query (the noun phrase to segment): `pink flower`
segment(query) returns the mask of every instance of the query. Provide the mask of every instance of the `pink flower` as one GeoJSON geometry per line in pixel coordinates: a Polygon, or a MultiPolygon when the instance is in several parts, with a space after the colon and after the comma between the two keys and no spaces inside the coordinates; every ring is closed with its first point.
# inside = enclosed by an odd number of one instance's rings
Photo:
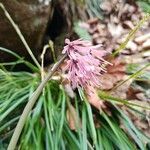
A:
{"type": "Polygon", "coordinates": [[[67,53],[68,57],[67,64],[65,67],[65,71],[67,72],[67,77],[71,84],[71,85],[73,88],[74,89],[78,87],[88,87],[86,86],[98,87],[101,85],[100,80],[100,76],[105,72],[106,72],[105,66],[110,63],[103,59],[103,55],[104,56],[108,53],[104,50],[101,50],[101,45],[92,46],[91,42],[79,39],[71,42],[69,39],[66,39],[65,42],[67,44],[64,48],[62,52],[63,54],[67,53]]]}

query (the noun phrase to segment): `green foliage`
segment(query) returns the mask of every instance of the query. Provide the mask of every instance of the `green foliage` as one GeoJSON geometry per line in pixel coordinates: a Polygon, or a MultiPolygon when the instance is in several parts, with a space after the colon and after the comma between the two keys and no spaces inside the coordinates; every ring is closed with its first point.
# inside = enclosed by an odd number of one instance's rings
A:
{"type": "Polygon", "coordinates": [[[6,140],[5,139],[9,138],[13,131],[13,129],[17,122],[21,113],[20,111],[21,111],[29,97],[32,93],[35,88],[37,83],[37,79],[36,76],[26,72],[17,72],[19,73],[11,72],[7,72],[0,69],[0,86],[1,84],[0,93],[0,135],[1,143],[6,140]]]}
{"type": "Polygon", "coordinates": [[[7,65],[12,66],[12,69],[15,65],[20,64],[21,64],[21,63],[27,66],[31,71],[35,72],[39,72],[39,69],[31,63],[25,60],[23,60],[25,59],[14,52],[8,49],[1,47],[0,46],[0,51],[7,53],[10,55],[14,56],[16,59],[17,60],[13,62],[1,63],[0,62],[0,67],[4,68],[2,67],[7,66],[9,66],[7,65]]]}
{"type": "Polygon", "coordinates": [[[87,9],[86,10],[88,14],[91,18],[94,17],[96,17],[102,19],[103,17],[102,11],[100,7],[100,5],[102,1],[103,0],[85,0],[85,2],[87,9]]]}
{"type": "Polygon", "coordinates": [[[74,25],[74,30],[77,35],[81,38],[85,40],[87,40],[91,41],[92,39],[92,38],[86,29],[85,29],[79,26],[81,25],[78,24],[82,23],[80,21],[79,22],[75,22],[74,25]]]}
{"type": "Polygon", "coordinates": [[[144,71],[143,70],[142,68],[144,67],[144,69],[146,65],[146,67],[147,69],[150,65],[150,63],[148,66],[148,64],[143,66],[144,65],[136,64],[128,64],[127,67],[127,73],[131,75],[137,73],[138,71],[142,69],[142,70],[140,74],[141,75],[138,75],[135,79],[135,80],[148,81],[150,80],[150,72],[148,70],[144,71]]]}
{"type": "MultiPolygon", "coordinates": [[[[82,90],[80,90],[80,96],[76,95],[76,98],[73,100],[78,116],[82,122],[81,127],[78,123],[76,131],[71,130],[69,127],[66,115],[66,111],[68,107],[68,102],[71,103],[70,99],[66,94],[63,88],[58,81],[50,80],[40,97],[34,108],[28,117],[22,134],[18,146],[19,148],[24,150],[28,149],[29,150],[35,149],[39,150],[50,149],[72,149],[76,150],[83,149],[97,149],[108,150],[119,149],[121,150],[122,146],[127,150],[132,150],[136,149],[136,143],[142,150],[146,150],[146,144],[150,140],[146,137],[138,130],[136,128],[126,115],[118,108],[113,108],[111,112],[115,115],[109,116],[103,112],[99,112],[94,110],[90,105],[86,99],[82,90]],[[124,121],[124,125],[129,132],[127,135],[124,130],[120,128],[120,120],[124,121]],[[98,125],[100,126],[96,127],[95,118],[98,125]],[[93,113],[95,117],[93,119],[93,113]],[[132,140],[129,138],[132,137],[132,140]]],[[[30,97],[40,81],[40,77],[26,72],[20,72],[16,73],[12,72],[6,72],[0,69],[0,82],[1,86],[0,91],[1,95],[0,96],[0,142],[3,147],[7,145],[12,134],[13,130],[26,103],[29,97],[30,97]]]]}
{"type": "Polygon", "coordinates": [[[150,0],[138,0],[138,3],[139,5],[145,12],[150,13],[150,0]]]}

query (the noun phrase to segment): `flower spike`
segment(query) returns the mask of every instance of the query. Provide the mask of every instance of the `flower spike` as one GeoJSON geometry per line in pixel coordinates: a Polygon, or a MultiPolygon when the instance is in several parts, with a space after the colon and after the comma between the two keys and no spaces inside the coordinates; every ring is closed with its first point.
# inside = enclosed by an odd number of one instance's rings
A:
{"type": "Polygon", "coordinates": [[[63,50],[62,53],[65,54],[65,52],[68,56],[67,64],[65,68],[65,69],[67,72],[67,77],[70,82],[73,89],[80,87],[88,87],[86,86],[98,87],[101,85],[100,82],[100,77],[105,71],[106,73],[106,65],[110,64],[112,64],[108,62],[103,58],[108,52],[106,51],[101,49],[101,45],[92,46],[91,42],[80,39],[73,41],[71,41],[68,39],[65,40],[66,45],[63,50]]]}

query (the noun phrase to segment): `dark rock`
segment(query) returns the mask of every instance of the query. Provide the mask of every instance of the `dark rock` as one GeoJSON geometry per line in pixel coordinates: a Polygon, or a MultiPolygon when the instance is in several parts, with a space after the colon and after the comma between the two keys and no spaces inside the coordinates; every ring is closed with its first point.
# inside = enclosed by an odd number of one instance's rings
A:
{"type": "MultiPolygon", "coordinates": [[[[48,22],[52,13],[51,4],[47,3],[50,1],[43,0],[41,3],[41,0],[0,0],[0,1],[5,7],[7,11],[8,11],[15,22],[19,27],[26,40],[36,57],[37,57],[38,54],[40,49],[42,48],[43,38],[44,37],[48,22]]],[[[27,57],[30,61],[30,57],[24,46],[21,41],[13,27],[4,14],[4,13],[0,8],[0,47],[3,47],[12,50],[21,56],[27,57]]],[[[6,53],[0,52],[0,62],[6,61],[10,61],[14,58],[6,53]]]]}

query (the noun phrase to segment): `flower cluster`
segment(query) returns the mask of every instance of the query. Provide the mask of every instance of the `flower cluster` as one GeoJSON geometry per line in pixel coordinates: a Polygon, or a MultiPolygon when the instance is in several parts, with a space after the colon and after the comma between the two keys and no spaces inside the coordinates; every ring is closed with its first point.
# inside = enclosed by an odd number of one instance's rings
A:
{"type": "Polygon", "coordinates": [[[70,82],[73,89],[74,89],[80,86],[81,87],[86,87],[88,86],[97,87],[101,86],[100,79],[100,75],[101,77],[102,73],[106,72],[105,66],[110,63],[103,59],[103,55],[104,56],[108,53],[104,50],[101,50],[101,45],[98,45],[94,46],[88,41],[84,41],[80,39],[73,41],[71,41],[68,39],[65,40],[66,45],[63,50],[62,52],[63,54],[67,53],[69,59],[67,60],[67,64],[64,69],[67,71],[67,77],[70,82]]]}

